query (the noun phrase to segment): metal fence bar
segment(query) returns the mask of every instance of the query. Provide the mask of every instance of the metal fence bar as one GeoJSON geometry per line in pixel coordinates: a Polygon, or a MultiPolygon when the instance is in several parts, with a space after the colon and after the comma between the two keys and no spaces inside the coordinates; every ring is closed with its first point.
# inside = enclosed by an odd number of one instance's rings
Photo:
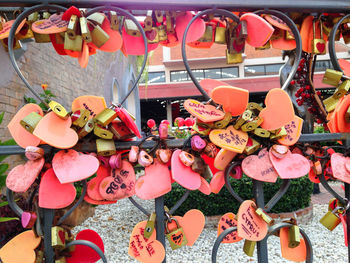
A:
{"type": "MultiPolygon", "coordinates": [[[[165,220],[164,201],[164,196],[162,196],[155,199],[155,203],[156,223],[156,239],[163,245],[164,249],[165,250],[166,250],[165,241],[165,226],[164,224],[165,220]]],[[[166,255],[165,257],[162,263],[166,263],[166,255]]]]}

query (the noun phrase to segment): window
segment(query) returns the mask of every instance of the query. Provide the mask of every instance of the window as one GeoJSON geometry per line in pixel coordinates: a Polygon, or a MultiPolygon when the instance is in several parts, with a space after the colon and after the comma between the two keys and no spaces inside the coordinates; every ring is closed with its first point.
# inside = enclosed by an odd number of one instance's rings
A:
{"type": "Polygon", "coordinates": [[[278,64],[273,64],[261,65],[257,65],[245,66],[244,70],[245,72],[245,77],[261,76],[266,75],[278,75],[279,73],[279,69],[285,64],[280,63],[278,64]]]}
{"type": "MultiPolygon", "coordinates": [[[[238,67],[228,67],[226,68],[216,68],[202,69],[198,69],[192,70],[193,74],[196,78],[197,80],[201,80],[205,78],[217,79],[236,78],[240,75],[239,74],[238,67]]],[[[190,81],[191,80],[187,72],[188,71],[171,71],[170,74],[170,80],[171,82],[175,82],[190,81]]]]}
{"type": "Polygon", "coordinates": [[[329,60],[325,60],[323,61],[316,61],[315,68],[315,72],[322,72],[327,70],[325,69],[333,68],[329,60]]]}
{"type": "Polygon", "coordinates": [[[177,82],[188,81],[189,79],[187,72],[188,71],[172,71],[170,74],[170,81],[173,82],[177,82]]]}
{"type": "Polygon", "coordinates": [[[266,75],[278,75],[279,73],[280,68],[284,65],[282,64],[273,64],[271,65],[265,65],[265,69],[266,75]]]}
{"type": "Polygon", "coordinates": [[[238,67],[229,67],[227,68],[223,68],[221,69],[222,73],[221,74],[221,78],[238,78],[239,76],[238,67]]]}
{"type": "Polygon", "coordinates": [[[156,83],[161,83],[165,82],[165,72],[163,71],[159,72],[148,72],[148,74],[142,76],[140,83],[145,83],[147,79],[147,83],[149,84],[156,83]]]}

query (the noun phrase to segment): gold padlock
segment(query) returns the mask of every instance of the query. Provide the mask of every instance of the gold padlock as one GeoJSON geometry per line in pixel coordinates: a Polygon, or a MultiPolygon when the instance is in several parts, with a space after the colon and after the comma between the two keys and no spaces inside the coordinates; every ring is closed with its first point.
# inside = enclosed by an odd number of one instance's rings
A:
{"type": "Polygon", "coordinates": [[[35,112],[33,112],[31,113],[25,117],[20,121],[21,126],[27,130],[28,132],[33,133],[35,128],[42,118],[42,116],[35,112]]]}
{"type": "Polygon", "coordinates": [[[262,128],[257,128],[254,130],[254,134],[260,137],[265,138],[269,138],[271,134],[270,132],[262,128]]]}
{"type": "Polygon", "coordinates": [[[226,127],[230,122],[232,118],[232,117],[231,113],[227,112],[226,112],[223,119],[219,121],[214,122],[214,128],[218,129],[222,129],[226,127]]]}
{"type": "Polygon", "coordinates": [[[67,32],[65,32],[64,45],[64,49],[68,50],[81,52],[83,43],[83,40],[81,35],[76,35],[75,39],[72,39],[69,37],[67,32]]]}
{"type": "MultiPolygon", "coordinates": [[[[31,26],[29,22],[27,20],[26,22],[23,26],[19,33],[17,35],[16,33],[16,38],[19,40],[34,38],[34,35],[32,29],[31,31],[31,26]],[[22,32],[26,32],[24,33],[22,35],[22,32]]],[[[1,26],[1,21],[0,24],[1,26]]]]}
{"type": "Polygon", "coordinates": [[[207,128],[199,127],[199,126],[196,122],[192,127],[193,130],[202,135],[209,135],[209,134],[211,130],[211,128],[207,128]]]}
{"type": "Polygon", "coordinates": [[[266,50],[271,48],[271,44],[270,40],[266,42],[263,46],[257,47],[256,46],[255,50],[266,50]]]}
{"type": "Polygon", "coordinates": [[[155,228],[156,214],[154,211],[150,216],[145,227],[144,233],[143,234],[144,238],[149,239],[151,236],[155,228]]]}
{"type": "Polygon", "coordinates": [[[253,112],[249,110],[245,110],[247,111],[244,111],[242,115],[236,120],[234,127],[235,129],[239,129],[243,124],[250,120],[253,114],[253,112]]]}
{"type": "Polygon", "coordinates": [[[51,41],[49,34],[40,34],[33,31],[34,38],[36,43],[50,43],[51,41]]]}
{"type": "MultiPolygon", "coordinates": [[[[295,40],[295,39],[294,35],[291,30],[287,30],[285,34],[285,39],[288,40],[295,40]]],[[[301,27],[300,24],[296,24],[297,30],[298,28],[299,32],[301,27]]]]}
{"type": "Polygon", "coordinates": [[[329,112],[333,112],[331,111],[335,110],[337,104],[339,100],[340,99],[335,99],[334,96],[331,96],[327,98],[328,99],[323,100],[323,103],[328,113],[329,112]]]}
{"type": "Polygon", "coordinates": [[[67,119],[69,116],[68,117],[68,112],[66,110],[62,105],[55,101],[50,101],[48,104],[48,105],[53,112],[59,117],[63,119],[67,119]]]}
{"type": "Polygon", "coordinates": [[[176,12],[174,11],[165,11],[166,21],[166,29],[169,34],[174,34],[175,32],[175,26],[174,19],[175,21],[176,12]]]}
{"type": "Polygon", "coordinates": [[[246,239],[244,242],[243,250],[245,254],[249,256],[250,257],[252,257],[254,255],[254,251],[256,246],[256,241],[251,241],[246,239]]]}
{"type": "Polygon", "coordinates": [[[47,11],[43,12],[42,17],[44,19],[50,19],[48,18],[52,15],[48,12],[47,11]]]}
{"type": "Polygon", "coordinates": [[[264,108],[257,103],[251,102],[249,104],[248,102],[247,109],[251,111],[252,111],[255,116],[258,116],[261,111],[264,108]]]}
{"type": "Polygon", "coordinates": [[[242,53],[238,53],[232,54],[227,51],[229,50],[226,50],[226,60],[227,64],[234,64],[241,63],[243,62],[243,58],[242,53]]]}
{"type": "Polygon", "coordinates": [[[87,19],[94,22],[94,24],[98,24],[99,26],[103,26],[102,25],[106,16],[102,13],[100,13],[96,12],[98,13],[94,13],[88,16],[87,19]]]}
{"type": "Polygon", "coordinates": [[[174,250],[186,245],[188,242],[182,227],[181,228],[178,222],[175,218],[171,218],[170,221],[174,220],[177,226],[176,229],[175,229],[170,232],[168,227],[168,223],[166,223],[166,236],[169,242],[172,249],[173,250],[174,250]]]}
{"type": "Polygon", "coordinates": [[[274,133],[276,134],[271,133],[270,139],[273,140],[282,138],[282,137],[287,135],[287,131],[286,131],[285,127],[280,127],[282,128],[278,129],[279,130],[274,133]]]}
{"type": "Polygon", "coordinates": [[[147,31],[145,31],[145,32],[147,39],[148,43],[152,44],[153,43],[158,43],[159,41],[159,36],[158,29],[157,27],[153,27],[151,30],[147,31]]]}
{"type": "Polygon", "coordinates": [[[323,30],[321,18],[319,21],[320,25],[320,38],[316,38],[316,22],[314,18],[313,23],[313,30],[312,49],[312,53],[318,55],[322,54],[326,54],[326,43],[324,39],[323,38],[323,30]]]}
{"type": "Polygon", "coordinates": [[[164,20],[164,16],[163,11],[159,10],[155,10],[154,12],[156,20],[158,21],[156,22],[163,24],[164,20]]]}
{"type": "Polygon", "coordinates": [[[260,117],[255,117],[254,119],[250,121],[243,125],[242,124],[241,130],[245,132],[253,131],[254,130],[259,126],[260,126],[263,121],[264,120],[260,117]]]}
{"type": "Polygon", "coordinates": [[[100,156],[110,156],[115,154],[116,153],[116,149],[115,144],[113,140],[97,139],[96,142],[97,154],[100,156]]]}
{"type": "Polygon", "coordinates": [[[127,34],[135,37],[139,37],[141,34],[141,33],[135,23],[130,19],[125,19],[124,24],[125,29],[127,34]]]}
{"type": "Polygon", "coordinates": [[[71,116],[73,126],[74,125],[80,127],[84,127],[88,121],[91,112],[89,110],[85,109],[80,109],[75,111],[74,111],[71,116]]]}
{"type": "Polygon", "coordinates": [[[280,29],[281,28],[274,27],[274,31],[271,37],[270,36],[270,40],[277,40],[283,38],[284,38],[285,33],[284,30],[280,29]]]}
{"type": "Polygon", "coordinates": [[[108,140],[113,138],[113,133],[107,129],[97,124],[96,124],[94,128],[94,134],[99,137],[103,139],[104,139],[108,140]]]}
{"type": "Polygon", "coordinates": [[[81,129],[77,132],[78,134],[79,139],[83,138],[84,137],[93,131],[94,127],[94,121],[91,119],[87,121],[87,122],[82,129],[81,129]]]}
{"type": "Polygon", "coordinates": [[[75,39],[77,35],[77,31],[79,19],[77,16],[78,15],[71,15],[67,28],[67,30],[66,32],[68,36],[71,40],[73,40],[75,39]]]}
{"type": "Polygon", "coordinates": [[[260,143],[254,139],[253,138],[249,138],[252,140],[252,145],[248,146],[245,147],[244,152],[245,154],[250,155],[257,151],[260,147],[260,143]]]}
{"type": "MultiPolygon", "coordinates": [[[[17,38],[18,37],[15,37],[13,45],[13,48],[14,50],[22,48],[22,44],[21,43],[17,38]]],[[[0,40],[6,52],[8,52],[8,38],[4,38],[6,39],[2,39],[0,40]]]]}
{"type": "Polygon", "coordinates": [[[197,41],[202,42],[212,42],[213,40],[213,26],[208,24],[207,23],[205,31],[201,38],[197,41]]]}
{"type": "Polygon", "coordinates": [[[333,231],[341,222],[341,220],[337,214],[338,210],[344,209],[343,207],[339,207],[339,206],[337,207],[331,211],[329,211],[320,219],[320,223],[324,226],[331,231],[333,231]]]}
{"type": "Polygon", "coordinates": [[[335,99],[339,99],[345,95],[349,90],[350,86],[350,80],[344,80],[336,89],[333,95],[333,96],[335,99]]]}
{"type": "Polygon", "coordinates": [[[255,213],[263,219],[268,225],[272,225],[274,223],[274,219],[269,216],[262,208],[257,208],[255,211],[255,213]]]}
{"type": "Polygon", "coordinates": [[[328,84],[334,86],[338,86],[339,83],[343,76],[343,72],[334,70],[332,69],[326,69],[326,71],[322,80],[323,83],[328,84]]]}
{"type": "Polygon", "coordinates": [[[82,16],[81,18],[80,16],[80,27],[82,39],[87,43],[90,43],[92,40],[91,34],[88,26],[88,22],[86,17],[82,16]]]}
{"type": "Polygon", "coordinates": [[[38,12],[34,12],[30,14],[27,19],[28,22],[32,23],[36,21],[38,21],[39,17],[39,13],[38,12]]]}
{"type": "Polygon", "coordinates": [[[300,245],[300,230],[298,226],[296,225],[292,225],[294,226],[289,227],[288,232],[288,247],[290,248],[294,248],[300,245]]]}
{"type": "Polygon", "coordinates": [[[158,31],[159,42],[160,41],[164,41],[168,39],[165,25],[159,25],[158,27],[157,25],[158,31]]]}
{"type": "Polygon", "coordinates": [[[144,31],[148,31],[152,30],[153,24],[152,14],[152,10],[148,10],[146,14],[146,16],[144,20],[144,31]]]}
{"type": "Polygon", "coordinates": [[[113,110],[109,108],[106,108],[98,114],[95,118],[95,121],[99,124],[103,126],[107,126],[109,124],[117,117],[117,113],[113,110]]]}
{"type": "Polygon", "coordinates": [[[66,240],[68,239],[68,234],[64,228],[57,226],[55,226],[51,228],[51,234],[52,238],[51,243],[52,247],[56,249],[64,249],[66,244],[66,240]]]}
{"type": "Polygon", "coordinates": [[[119,20],[116,12],[115,11],[111,11],[109,12],[110,24],[110,28],[115,31],[118,31],[119,29],[119,20]]]}
{"type": "Polygon", "coordinates": [[[94,27],[90,34],[91,34],[92,43],[98,47],[99,48],[102,46],[109,40],[110,36],[98,25],[94,25],[94,27]]]}
{"type": "Polygon", "coordinates": [[[218,24],[215,29],[215,37],[214,39],[215,43],[220,44],[226,44],[226,28],[224,27],[220,27],[219,24],[218,24]]]}

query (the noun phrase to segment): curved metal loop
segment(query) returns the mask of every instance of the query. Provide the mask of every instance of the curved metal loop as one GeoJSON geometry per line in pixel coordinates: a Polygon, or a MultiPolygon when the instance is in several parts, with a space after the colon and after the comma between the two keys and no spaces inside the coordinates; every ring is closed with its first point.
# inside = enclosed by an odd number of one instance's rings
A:
{"type": "Polygon", "coordinates": [[[346,199],[341,196],[336,192],[333,189],[328,183],[326,179],[325,178],[324,173],[321,173],[319,176],[320,181],[323,187],[337,199],[342,205],[346,206],[348,204],[347,199],[346,199]]]}
{"type": "Polygon", "coordinates": [[[187,57],[186,52],[186,38],[190,27],[195,20],[200,17],[204,15],[210,14],[212,13],[222,15],[230,18],[236,22],[239,23],[240,21],[238,17],[234,14],[229,11],[222,9],[209,9],[202,11],[195,15],[188,24],[184,32],[183,38],[182,41],[182,56],[185,67],[191,79],[197,88],[201,93],[204,97],[205,100],[210,100],[210,98],[206,91],[202,88],[197,80],[193,74],[191,69],[190,68],[187,57]]]}
{"type": "Polygon", "coordinates": [[[23,211],[17,204],[14,199],[13,192],[13,191],[6,187],[6,196],[8,201],[9,207],[13,210],[11,211],[15,212],[21,219],[23,211]]]}
{"type": "Polygon", "coordinates": [[[302,53],[302,42],[300,34],[298,29],[294,22],[290,17],[283,13],[279,11],[275,10],[259,10],[253,13],[260,15],[261,14],[270,14],[275,16],[279,18],[285,22],[291,30],[294,36],[296,43],[296,55],[292,69],[287,79],[281,88],[282,90],[286,90],[294,77],[297,71],[300,61],[302,53]]]}
{"type": "Polygon", "coordinates": [[[237,162],[233,162],[226,168],[225,173],[225,183],[226,187],[231,195],[237,200],[240,204],[244,202],[244,198],[243,200],[233,189],[229,181],[229,177],[231,172],[234,168],[236,166],[240,164],[237,162]]]}
{"type": "Polygon", "coordinates": [[[142,212],[147,216],[149,216],[152,214],[149,212],[144,208],[137,202],[131,197],[128,198],[130,202],[142,212]]]}
{"type": "Polygon", "coordinates": [[[216,260],[218,249],[222,241],[227,235],[232,233],[233,232],[237,230],[237,227],[230,227],[223,231],[217,238],[214,244],[212,251],[212,263],[216,263],[216,260]]]}
{"type": "Polygon", "coordinates": [[[160,136],[155,135],[151,135],[153,134],[149,135],[142,139],[137,146],[140,148],[142,148],[142,144],[146,142],[147,139],[152,138],[152,140],[156,140],[156,142],[155,146],[148,151],[148,153],[152,153],[159,145],[161,141],[159,137],[160,136]]]}
{"type": "Polygon", "coordinates": [[[176,203],[170,210],[169,212],[171,215],[174,214],[177,209],[185,202],[189,195],[191,191],[187,189],[187,190],[184,194],[176,203]]]}
{"type": "Polygon", "coordinates": [[[39,100],[47,106],[49,106],[47,104],[34,89],[29,83],[22,73],[15,59],[13,45],[16,31],[21,22],[25,19],[31,14],[37,11],[48,10],[64,11],[67,10],[65,7],[57,5],[41,4],[32,7],[26,10],[19,15],[14,22],[11,28],[8,39],[8,51],[10,59],[11,62],[14,68],[18,75],[22,80],[27,87],[33,94],[39,100]]]}
{"type": "Polygon", "coordinates": [[[329,54],[332,65],[335,70],[343,72],[338,62],[338,61],[335,48],[335,40],[336,32],[341,24],[342,24],[344,20],[350,17],[350,14],[348,14],[341,18],[333,27],[329,35],[328,40],[328,44],[329,54]]]}
{"type": "Polygon", "coordinates": [[[148,55],[148,40],[142,26],[141,25],[135,17],[129,12],[121,8],[110,5],[106,6],[104,6],[96,7],[91,9],[87,12],[86,16],[88,16],[96,12],[107,11],[114,11],[123,15],[131,19],[135,24],[141,33],[142,37],[144,41],[145,50],[144,59],[139,73],[132,87],[126,95],[121,101],[120,104],[123,104],[134,90],[138,87],[138,84],[140,80],[144,70],[146,66],[148,55]]]}
{"type": "Polygon", "coordinates": [[[86,194],[87,188],[87,181],[85,180],[83,180],[83,187],[81,195],[77,202],[60,218],[57,224],[58,225],[62,224],[65,219],[76,209],[79,205],[83,201],[86,194]]]}
{"type": "Polygon", "coordinates": [[[68,248],[75,245],[82,245],[87,246],[94,250],[101,258],[104,263],[107,263],[107,260],[102,250],[95,244],[87,240],[75,240],[68,243],[67,242],[66,248],[68,248]]]}
{"type": "Polygon", "coordinates": [[[283,182],[280,188],[275,194],[268,202],[264,207],[264,210],[267,212],[269,212],[276,204],[284,195],[287,191],[289,187],[291,182],[290,179],[283,179],[283,182]]]}

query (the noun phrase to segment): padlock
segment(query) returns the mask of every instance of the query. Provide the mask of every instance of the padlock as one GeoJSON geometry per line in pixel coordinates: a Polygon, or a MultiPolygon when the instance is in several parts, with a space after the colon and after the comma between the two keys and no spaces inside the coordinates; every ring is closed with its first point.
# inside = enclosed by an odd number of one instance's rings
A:
{"type": "Polygon", "coordinates": [[[103,126],[107,126],[109,124],[117,117],[117,113],[113,110],[109,108],[106,108],[98,114],[95,118],[95,121],[99,124],[103,126]]]}
{"type": "Polygon", "coordinates": [[[122,154],[120,153],[116,153],[118,154],[115,154],[111,156],[110,157],[108,162],[110,167],[113,169],[118,169],[122,168],[122,154]]]}
{"type": "Polygon", "coordinates": [[[115,31],[119,31],[119,20],[116,12],[114,11],[109,11],[110,27],[111,29],[115,31]]]}
{"type": "Polygon", "coordinates": [[[313,163],[312,166],[313,172],[317,175],[323,174],[322,173],[322,166],[320,162],[321,161],[317,161],[313,163]]]}
{"type": "Polygon", "coordinates": [[[66,240],[68,239],[68,234],[64,228],[57,226],[55,226],[51,228],[51,237],[52,235],[51,243],[52,247],[56,249],[64,249],[66,244],[66,240]]]}
{"type": "Polygon", "coordinates": [[[90,120],[88,120],[86,124],[77,132],[78,134],[79,139],[83,138],[84,137],[88,134],[92,132],[94,130],[94,126],[95,126],[94,122],[91,118],[90,120]]]}
{"type": "Polygon", "coordinates": [[[345,121],[348,123],[350,123],[350,108],[349,106],[345,114],[345,121]]]}
{"type": "Polygon", "coordinates": [[[223,119],[219,121],[214,122],[214,128],[219,129],[223,129],[228,126],[228,125],[230,122],[232,118],[232,117],[231,113],[227,112],[226,112],[223,119]]]}
{"type": "Polygon", "coordinates": [[[252,142],[248,147],[248,143],[246,146],[244,150],[244,153],[248,155],[250,155],[257,151],[260,147],[260,143],[254,139],[253,138],[249,138],[252,142]]]}
{"type": "Polygon", "coordinates": [[[155,10],[154,13],[157,23],[159,23],[163,24],[164,20],[164,16],[163,11],[159,10],[155,10]]]}
{"type": "Polygon", "coordinates": [[[266,50],[271,48],[271,44],[270,40],[266,42],[263,46],[257,47],[256,46],[255,50],[266,50]]]}
{"type": "Polygon", "coordinates": [[[229,64],[234,64],[241,63],[243,62],[243,58],[242,53],[238,53],[232,54],[229,53],[227,49],[226,51],[226,63],[229,64]]]}
{"type": "Polygon", "coordinates": [[[129,162],[134,163],[136,163],[138,159],[139,149],[139,147],[137,146],[131,146],[131,148],[129,152],[128,158],[129,162]]]}
{"type": "Polygon", "coordinates": [[[194,161],[192,165],[191,166],[192,171],[197,172],[195,173],[203,174],[205,169],[205,165],[206,165],[203,159],[198,157],[194,157],[194,161]]]}
{"type": "Polygon", "coordinates": [[[158,31],[158,33],[159,41],[163,41],[167,40],[168,37],[167,36],[166,28],[165,25],[159,25],[158,27],[157,25],[158,31]]]}
{"type": "Polygon", "coordinates": [[[332,231],[341,223],[341,219],[339,217],[336,213],[338,213],[338,210],[344,210],[344,208],[339,206],[330,211],[329,211],[320,219],[320,223],[324,226],[331,231],[332,231]]]}
{"type": "Polygon", "coordinates": [[[87,17],[87,19],[94,22],[94,24],[99,24],[97,25],[102,26],[103,23],[105,18],[107,17],[102,13],[101,13],[96,12],[92,14],[87,17]]]}
{"type": "Polygon", "coordinates": [[[334,96],[331,96],[327,98],[328,99],[323,100],[323,103],[328,113],[329,112],[333,112],[331,111],[335,110],[336,106],[339,101],[339,99],[335,99],[334,96]]]}
{"type": "Polygon", "coordinates": [[[153,43],[157,43],[159,42],[159,38],[158,29],[157,27],[152,27],[154,28],[150,28],[152,29],[148,31],[145,31],[145,34],[147,38],[148,43],[153,44],[153,43]]]}
{"type": "MultiPolygon", "coordinates": [[[[34,35],[32,29],[31,31],[31,26],[29,22],[27,20],[21,29],[17,35],[16,33],[16,38],[19,40],[29,39],[34,38],[34,35]]],[[[1,26],[1,21],[0,24],[1,26]]]]}
{"type": "Polygon", "coordinates": [[[55,263],[66,263],[67,262],[65,257],[63,256],[57,259],[55,259],[55,263]]]}
{"type": "Polygon", "coordinates": [[[288,232],[288,247],[290,248],[294,248],[300,245],[300,230],[298,226],[296,225],[292,225],[294,226],[289,227],[288,232]]]}
{"type": "Polygon", "coordinates": [[[282,137],[287,135],[287,131],[286,131],[285,127],[280,127],[282,128],[278,129],[279,130],[274,133],[276,134],[271,133],[270,139],[273,140],[282,138],[282,137]]]}
{"type": "Polygon", "coordinates": [[[125,19],[124,24],[125,29],[127,34],[131,36],[138,37],[142,34],[141,33],[135,23],[130,19],[125,19]]]}
{"type": "Polygon", "coordinates": [[[172,249],[173,250],[174,250],[186,245],[188,242],[182,227],[180,226],[178,222],[175,218],[171,218],[170,221],[174,220],[176,224],[176,229],[175,229],[170,232],[168,227],[168,223],[166,223],[166,236],[169,242],[172,249]]]}
{"type": "Polygon", "coordinates": [[[110,36],[98,25],[94,25],[94,27],[92,31],[91,30],[91,35],[92,43],[98,47],[99,48],[101,47],[109,40],[110,36]]]}
{"type": "Polygon", "coordinates": [[[197,41],[202,42],[212,42],[213,40],[213,26],[209,24],[207,24],[206,27],[205,31],[201,38],[197,41]]]}
{"type": "Polygon", "coordinates": [[[212,122],[203,122],[198,119],[196,119],[196,125],[197,123],[199,127],[206,128],[212,128],[214,127],[214,123],[212,122]]]}
{"type": "Polygon", "coordinates": [[[74,125],[83,128],[87,122],[88,122],[89,118],[91,112],[89,110],[85,109],[80,109],[75,111],[74,111],[71,116],[73,126],[74,125]]]}
{"type": "MultiPolygon", "coordinates": [[[[286,30],[285,35],[285,39],[288,40],[295,40],[294,34],[293,34],[291,30],[286,30]]],[[[300,24],[296,24],[297,30],[298,28],[299,32],[301,27],[300,24]]]]}
{"type": "Polygon", "coordinates": [[[20,121],[21,126],[27,130],[28,132],[33,133],[35,128],[42,118],[42,116],[35,112],[33,112],[31,113],[25,117],[20,121]]]}
{"type": "Polygon", "coordinates": [[[35,23],[33,22],[38,21],[39,17],[39,13],[38,12],[34,12],[32,13],[28,16],[27,21],[30,23],[35,23]]]}
{"type": "Polygon", "coordinates": [[[80,24],[80,29],[82,38],[86,43],[90,43],[92,40],[91,34],[88,26],[88,22],[86,17],[83,16],[79,18],[80,24]]]}
{"type": "Polygon", "coordinates": [[[339,83],[343,76],[343,72],[334,70],[332,69],[326,69],[326,71],[322,80],[323,83],[331,85],[337,87],[339,83]]]}
{"type": "MultiPolygon", "coordinates": [[[[334,25],[332,21],[330,22],[323,22],[322,25],[323,32],[329,37],[329,35],[334,25]]],[[[338,29],[335,36],[335,41],[339,41],[340,39],[340,33],[341,33],[339,29],[338,29]]]]}
{"type": "Polygon", "coordinates": [[[280,29],[281,28],[274,27],[274,29],[273,33],[270,38],[270,40],[276,40],[284,38],[285,33],[284,30],[280,29]]]}
{"type": "Polygon", "coordinates": [[[255,211],[255,213],[263,219],[268,225],[272,225],[274,223],[274,219],[269,216],[262,208],[257,208],[255,211]]]}
{"type": "Polygon", "coordinates": [[[64,49],[68,50],[81,52],[82,50],[83,40],[81,35],[76,35],[75,39],[74,40],[70,38],[69,37],[67,32],[65,32],[64,45],[64,49]]]}
{"type": "Polygon", "coordinates": [[[69,117],[68,113],[64,107],[62,105],[55,101],[50,101],[48,104],[48,105],[53,112],[59,117],[63,119],[67,119],[69,117]]]}
{"type": "Polygon", "coordinates": [[[146,152],[145,150],[141,150],[138,156],[138,164],[144,167],[146,167],[150,166],[153,162],[153,157],[146,152]]]}
{"type": "Polygon", "coordinates": [[[270,132],[262,128],[257,128],[254,130],[254,134],[260,137],[265,138],[269,138],[271,134],[270,132]]]}
{"type": "Polygon", "coordinates": [[[106,128],[98,124],[95,124],[94,130],[94,134],[99,137],[103,139],[104,139],[108,140],[113,138],[113,133],[106,128]]]}
{"type": "Polygon", "coordinates": [[[115,144],[113,140],[97,139],[96,141],[97,155],[102,156],[110,156],[115,154],[116,153],[116,149],[115,144]]]}
{"type": "Polygon", "coordinates": [[[172,151],[169,149],[157,149],[156,151],[156,155],[159,161],[160,160],[162,163],[167,164],[170,160],[172,155],[172,151]]]}
{"type": "Polygon", "coordinates": [[[53,34],[55,35],[56,44],[60,44],[64,45],[64,32],[60,33],[53,34]]]}
{"type": "Polygon", "coordinates": [[[47,11],[43,12],[42,17],[44,19],[50,19],[48,18],[52,15],[48,12],[47,11]]]}
{"type": "Polygon", "coordinates": [[[220,27],[219,24],[218,24],[215,29],[215,37],[214,39],[215,43],[220,44],[226,44],[226,28],[224,27],[220,27]]]}
{"type": "Polygon", "coordinates": [[[191,154],[185,151],[181,151],[180,155],[179,153],[179,158],[182,163],[186,166],[192,166],[192,165],[195,161],[195,157],[191,154]]]}
{"type": "Polygon", "coordinates": [[[250,102],[249,104],[248,102],[247,109],[249,110],[256,116],[258,116],[261,111],[262,111],[263,107],[258,104],[259,103],[250,102]]]}
{"type": "Polygon", "coordinates": [[[271,152],[273,155],[275,157],[279,159],[283,159],[288,154],[289,150],[288,146],[276,144],[271,147],[271,152]]]}
{"type": "Polygon", "coordinates": [[[244,111],[242,115],[237,119],[235,123],[234,128],[238,130],[239,129],[240,129],[242,125],[243,125],[248,121],[250,120],[253,114],[253,112],[249,110],[245,110],[247,111],[244,111]]]}
{"type": "Polygon", "coordinates": [[[335,99],[339,99],[345,95],[349,90],[350,86],[350,80],[344,80],[336,89],[334,92],[333,96],[335,99]]]}
{"type": "Polygon", "coordinates": [[[259,126],[260,126],[263,121],[264,120],[260,117],[255,117],[254,119],[248,122],[241,126],[241,130],[245,132],[253,131],[254,130],[259,126]]]}
{"type": "Polygon", "coordinates": [[[313,23],[313,30],[312,49],[312,53],[316,55],[325,54],[326,54],[326,43],[324,39],[323,38],[323,31],[321,18],[319,21],[320,25],[320,38],[316,38],[316,22],[314,18],[313,23]]]}
{"type": "Polygon", "coordinates": [[[40,34],[33,31],[34,38],[36,43],[50,43],[51,41],[49,34],[40,34]]]}
{"type": "Polygon", "coordinates": [[[198,135],[196,135],[191,138],[191,146],[192,150],[197,151],[197,152],[201,151],[205,148],[207,143],[205,143],[207,142],[198,135]]]}
{"type": "Polygon", "coordinates": [[[202,135],[209,135],[209,134],[211,130],[211,128],[204,128],[200,126],[196,123],[192,126],[192,128],[193,130],[198,133],[202,135]]]}
{"type": "Polygon", "coordinates": [[[172,34],[176,33],[175,32],[175,25],[174,21],[176,16],[176,12],[174,11],[165,11],[166,21],[166,27],[167,33],[172,34]]]}
{"type": "Polygon", "coordinates": [[[210,142],[208,144],[207,142],[206,148],[205,146],[204,152],[207,156],[211,158],[215,158],[218,152],[218,150],[215,144],[214,144],[210,142]]]}
{"type": "Polygon", "coordinates": [[[211,179],[213,176],[213,174],[209,166],[209,165],[206,164],[204,167],[204,171],[200,174],[203,178],[207,180],[207,179],[211,179]]]}
{"type": "Polygon", "coordinates": [[[135,137],[135,134],[128,128],[124,122],[117,120],[114,121],[113,120],[109,128],[114,135],[118,140],[123,140],[135,137]]]}
{"type": "Polygon", "coordinates": [[[73,40],[75,39],[77,35],[77,30],[79,21],[79,17],[78,19],[77,15],[71,15],[67,28],[67,30],[66,32],[68,36],[71,40],[73,40]]]}
{"type": "Polygon", "coordinates": [[[245,254],[249,256],[250,257],[252,257],[253,256],[256,244],[256,241],[247,240],[247,238],[244,242],[243,250],[245,254]]]}
{"type": "Polygon", "coordinates": [[[148,10],[146,14],[146,16],[144,20],[144,30],[145,32],[148,31],[152,30],[153,24],[152,14],[152,10],[148,10]]]}
{"type": "Polygon", "coordinates": [[[145,229],[143,233],[144,238],[149,239],[151,236],[155,228],[156,214],[154,211],[150,216],[145,227],[145,229]]]}

